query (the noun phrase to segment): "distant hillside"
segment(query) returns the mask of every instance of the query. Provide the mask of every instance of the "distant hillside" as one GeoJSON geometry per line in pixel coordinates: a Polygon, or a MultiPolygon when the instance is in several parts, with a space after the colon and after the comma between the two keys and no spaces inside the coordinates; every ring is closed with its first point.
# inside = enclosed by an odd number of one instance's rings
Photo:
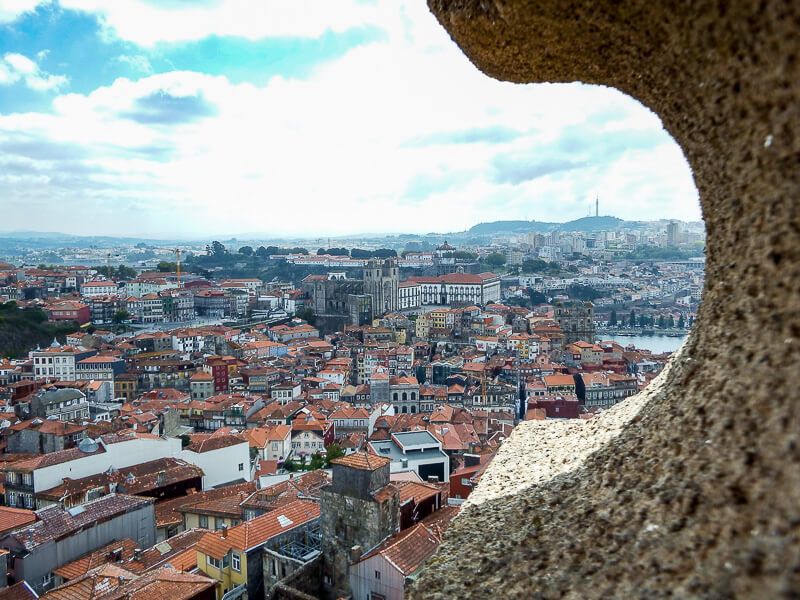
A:
{"type": "Polygon", "coordinates": [[[499,221],[478,224],[469,229],[466,233],[476,235],[489,235],[507,233],[538,232],[543,233],[555,230],[564,231],[589,232],[611,230],[624,226],[629,227],[635,227],[640,225],[636,222],[631,222],[612,216],[588,216],[564,223],[519,220],[499,221]]]}
{"type": "Polygon", "coordinates": [[[629,223],[614,216],[588,216],[571,221],[559,225],[558,229],[562,231],[590,232],[616,229],[629,223]]]}
{"type": "Polygon", "coordinates": [[[66,334],[76,331],[77,327],[70,325],[57,326],[46,322],[46,315],[41,309],[30,309],[20,310],[14,302],[0,304],[0,357],[10,357],[15,358],[24,356],[29,350],[34,349],[37,345],[45,347],[51,343],[54,337],[58,337],[62,343],[66,334]]]}
{"type": "Polygon", "coordinates": [[[514,220],[512,221],[498,221],[486,223],[481,223],[470,228],[467,233],[482,235],[511,232],[547,232],[556,228],[561,224],[535,221],[514,220]]]}

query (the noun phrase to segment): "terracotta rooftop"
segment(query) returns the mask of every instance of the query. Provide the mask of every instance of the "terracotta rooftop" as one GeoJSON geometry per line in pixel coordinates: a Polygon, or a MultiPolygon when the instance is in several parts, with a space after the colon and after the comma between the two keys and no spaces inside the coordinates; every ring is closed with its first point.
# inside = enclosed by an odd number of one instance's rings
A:
{"type": "Polygon", "coordinates": [[[23,581],[6,588],[0,590],[0,600],[35,600],[39,597],[27,583],[23,581]]]}
{"type": "Polygon", "coordinates": [[[111,563],[117,563],[131,559],[137,546],[137,542],[131,539],[127,538],[121,540],[117,540],[89,553],[54,570],[53,573],[59,576],[65,581],[73,580],[100,566],[111,563]],[[119,558],[114,556],[115,552],[119,552],[119,558]]]}
{"type": "Polygon", "coordinates": [[[0,509],[0,533],[4,533],[26,525],[35,521],[36,517],[35,513],[29,510],[2,506],[0,509]]]}
{"type": "Polygon", "coordinates": [[[12,537],[22,546],[29,550],[51,541],[62,539],[76,532],[152,503],[153,499],[119,494],[111,494],[86,503],[77,509],[63,510],[57,505],[52,505],[36,511],[39,521],[11,532],[5,535],[12,537]]]}
{"type": "Polygon", "coordinates": [[[190,493],[188,495],[157,503],[155,508],[156,516],[156,527],[161,528],[171,525],[182,523],[183,519],[180,509],[184,507],[214,499],[237,495],[241,492],[251,493],[255,491],[256,487],[255,481],[225,486],[202,492],[190,493]]]}
{"type": "Polygon", "coordinates": [[[221,532],[209,533],[203,536],[197,546],[197,551],[221,560],[232,548],[245,552],[262,545],[275,536],[305,524],[320,517],[320,507],[317,503],[298,500],[275,510],[254,518],[228,530],[226,535],[221,532]]]}
{"type": "Polygon", "coordinates": [[[364,452],[357,452],[346,456],[334,459],[331,462],[332,464],[344,466],[351,468],[371,471],[390,464],[391,460],[388,458],[378,456],[364,452]]]}

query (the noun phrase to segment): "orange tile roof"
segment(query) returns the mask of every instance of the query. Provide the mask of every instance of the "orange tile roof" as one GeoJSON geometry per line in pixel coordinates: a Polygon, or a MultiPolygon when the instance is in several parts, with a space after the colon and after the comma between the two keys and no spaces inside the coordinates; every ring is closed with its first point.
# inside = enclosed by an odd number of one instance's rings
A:
{"type": "Polygon", "coordinates": [[[320,517],[320,507],[318,503],[299,500],[285,505],[281,508],[254,518],[228,530],[226,535],[221,532],[209,533],[203,536],[197,546],[197,551],[221,560],[232,548],[244,552],[261,546],[273,537],[302,525],[320,517]]]}
{"type": "Polygon", "coordinates": [[[34,512],[29,510],[2,506],[0,509],[0,532],[10,531],[36,521],[36,516],[34,512]]]}
{"type": "Polygon", "coordinates": [[[363,470],[376,470],[391,463],[390,458],[382,457],[364,452],[357,452],[346,456],[334,459],[331,462],[332,464],[345,466],[351,468],[363,470]]]}
{"type": "Polygon", "coordinates": [[[115,541],[85,555],[54,570],[53,573],[59,576],[66,581],[72,580],[83,575],[93,569],[105,564],[114,563],[114,558],[110,555],[120,549],[120,560],[128,560],[133,557],[134,551],[137,547],[137,543],[133,539],[126,538],[126,539],[115,541]]]}

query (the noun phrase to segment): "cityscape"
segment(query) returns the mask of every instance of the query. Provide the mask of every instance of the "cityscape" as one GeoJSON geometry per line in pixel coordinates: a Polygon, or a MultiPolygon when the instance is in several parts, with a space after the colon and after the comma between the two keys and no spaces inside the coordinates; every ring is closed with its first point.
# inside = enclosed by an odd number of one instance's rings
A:
{"type": "Polygon", "coordinates": [[[95,600],[306,600],[310,599],[397,600],[428,595],[417,582],[432,566],[451,526],[470,509],[491,468],[505,469],[504,449],[528,426],[590,428],[653,391],[695,326],[705,286],[706,232],[687,159],[652,111],[615,89],[579,84],[516,86],[487,78],[473,67],[423,4],[354,2],[250,6],[228,1],[203,3],[0,0],[0,340],[0,599],[95,600]]]}
{"type": "Polygon", "coordinates": [[[59,599],[109,585],[118,591],[170,582],[187,598],[336,596],[402,598],[405,586],[435,552],[442,534],[514,428],[525,420],[590,419],[649,386],[690,331],[699,305],[704,275],[703,224],[674,221],[635,223],[595,215],[575,224],[487,223],[453,235],[400,236],[329,247],[222,242],[171,245],[131,240],[81,246],[80,241],[14,240],[0,266],[0,341],[5,358],[0,364],[1,432],[4,448],[6,530],[0,538],[10,585],[26,584],[37,594],[59,599]],[[44,549],[65,546],[54,559],[44,549]]]}

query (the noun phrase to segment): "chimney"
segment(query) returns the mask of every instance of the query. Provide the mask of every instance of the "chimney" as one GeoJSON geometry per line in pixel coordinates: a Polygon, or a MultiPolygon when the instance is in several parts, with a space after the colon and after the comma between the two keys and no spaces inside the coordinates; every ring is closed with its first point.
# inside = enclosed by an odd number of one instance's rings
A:
{"type": "Polygon", "coordinates": [[[157,484],[159,487],[164,485],[166,480],[165,470],[164,472],[163,470],[158,472],[157,480],[157,484]]]}
{"type": "Polygon", "coordinates": [[[362,546],[357,545],[350,548],[350,562],[353,563],[357,562],[361,557],[363,553],[362,546]]]}
{"type": "Polygon", "coordinates": [[[133,554],[133,560],[138,562],[141,558],[142,553],[142,549],[140,548],[135,548],[133,554]]]}
{"type": "Polygon", "coordinates": [[[223,539],[227,538],[228,532],[228,527],[225,525],[223,525],[221,529],[221,534],[223,539]]]}

